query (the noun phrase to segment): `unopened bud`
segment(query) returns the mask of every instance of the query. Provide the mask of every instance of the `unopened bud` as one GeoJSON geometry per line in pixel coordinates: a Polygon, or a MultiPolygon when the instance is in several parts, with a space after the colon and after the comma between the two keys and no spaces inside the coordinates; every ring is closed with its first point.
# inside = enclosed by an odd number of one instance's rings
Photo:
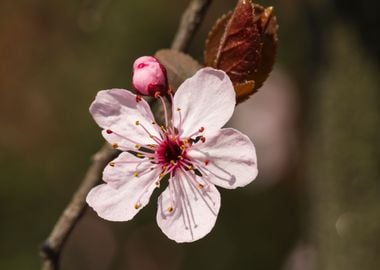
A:
{"type": "Polygon", "coordinates": [[[167,74],[166,70],[162,64],[155,58],[151,56],[142,56],[135,61],[133,65],[133,78],[132,82],[135,89],[137,93],[141,95],[145,95],[156,96],[158,93],[162,96],[167,92],[168,88],[167,78],[167,74]]]}

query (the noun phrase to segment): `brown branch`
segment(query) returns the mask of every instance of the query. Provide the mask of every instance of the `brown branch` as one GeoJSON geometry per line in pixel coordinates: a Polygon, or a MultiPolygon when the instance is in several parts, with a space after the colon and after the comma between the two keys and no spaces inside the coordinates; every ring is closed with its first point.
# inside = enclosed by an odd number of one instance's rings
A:
{"type": "Polygon", "coordinates": [[[190,2],[188,7],[183,14],[179,27],[175,36],[172,43],[171,48],[178,51],[186,51],[188,48],[194,36],[194,35],[203,19],[208,8],[212,1],[210,0],[194,0],[190,2]]]}
{"type": "MultiPolygon", "coordinates": [[[[86,209],[86,204],[85,199],[88,193],[101,179],[102,172],[107,163],[113,159],[118,155],[118,151],[114,150],[106,143],[93,157],[92,162],[85,175],[81,184],[73,196],[71,200],[59,218],[52,231],[42,246],[40,252],[43,259],[42,270],[59,270],[59,259],[66,240],[86,209]]],[[[172,44],[172,49],[183,51],[188,47],[206,12],[207,8],[212,0],[192,0],[182,16],[180,24],[172,44]]]]}

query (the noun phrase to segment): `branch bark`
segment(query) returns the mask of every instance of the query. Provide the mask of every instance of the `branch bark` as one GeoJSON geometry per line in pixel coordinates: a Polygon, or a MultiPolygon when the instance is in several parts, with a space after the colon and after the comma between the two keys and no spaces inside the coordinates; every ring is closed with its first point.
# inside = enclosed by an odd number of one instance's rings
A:
{"type": "MultiPolygon", "coordinates": [[[[119,152],[113,149],[107,143],[92,157],[92,163],[88,169],[80,185],[58,220],[50,234],[41,247],[40,251],[43,261],[42,266],[42,270],[59,270],[59,259],[66,241],[72,231],[87,207],[85,199],[87,194],[95,185],[101,181],[102,172],[107,163],[116,157],[119,152]]],[[[192,0],[182,16],[180,24],[172,44],[171,48],[175,50],[182,51],[187,49],[206,12],[211,0],[192,0]]]]}
{"type": "Polygon", "coordinates": [[[188,48],[193,38],[203,19],[208,8],[212,1],[210,0],[194,0],[190,2],[188,7],[183,14],[181,20],[179,27],[171,45],[171,49],[179,51],[187,51],[188,48]]]}

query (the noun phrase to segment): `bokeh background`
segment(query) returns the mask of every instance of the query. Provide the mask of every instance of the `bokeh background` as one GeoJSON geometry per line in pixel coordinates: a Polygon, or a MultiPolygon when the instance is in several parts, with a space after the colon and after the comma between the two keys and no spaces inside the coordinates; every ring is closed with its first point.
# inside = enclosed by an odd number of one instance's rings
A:
{"type": "MultiPolygon", "coordinates": [[[[380,264],[380,140],[379,73],[380,47],[378,10],[380,6],[378,1],[324,0],[287,0],[283,1],[259,1],[265,5],[274,5],[280,25],[280,44],[277,65],[263,88],[248,101],[238,106],[236,113],[229,124],[248,134],[257,145],[260,174],[257,180],[245,188],[232,191],[222,190],[222,208],[215,228],[207,237],[195,243],[178,245],[166,238],[155,224],[156,199],[130,223],[114,223],[102,220],[88,209],[69,239],[62,255],[62,270],[130,269],[135,270],[189,269],[330,270],[376,270],[380,264]]],[[[131,65],[136,57],[153,54],[157,49],[169,47],[181,15],[188,1],[150,0],[131,1],[115,0],[46,1],[38,0],[0,0],[0,270],[40,269],[38,249],[78,186],[90,162],[90,157],[104,142],[87,109],[97,91],[114,87],[131,88],[131,65]]],[[[201,62],[204,42],[208,31],[217,18],[235,5],[235,0],[214,0],[189,52],[201,62]]]]}

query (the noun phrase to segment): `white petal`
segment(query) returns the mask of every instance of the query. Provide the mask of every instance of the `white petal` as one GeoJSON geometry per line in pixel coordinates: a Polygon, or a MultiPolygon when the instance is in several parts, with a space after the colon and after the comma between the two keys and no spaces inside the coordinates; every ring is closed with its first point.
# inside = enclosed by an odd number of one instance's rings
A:
{"type": "Polygon", "coordinates": [[[159,132],[153,124],[154,118],[149,106],[146,100],[136,101],[136,95],[132,94],[130,91],[122,89],[113,89],[107,90],[99,91],[94,101],[90,107],[90,112],[98,125],[104,129],[102,133],[106,140],[112,144],[116,143],[120,146],[128,147],[132,147],[136,144],[150,144],[155,143],[145,130],[144,132],[143,126],[147,129],[150,134],[155,136],[159,136],[159,132]],[[115,133],[108,134],[105,130],[110,130],[115,133]],[[140,125],[136,125],[136,121],[139,121],[140,125]]]}
{"type": "Polygon", "coordinates": [[[258,173],[256,152],[253,144],[247,136],[232,128],[225,128],[207,137],[205,143],[199,142],[192,148],[189,149],[188,154],[191,159],[200,161],[203,169],[209,176],[209,180],[214,184],[225,188],[232,189],[239,187],[245,186],[255,179],[258,173]]]}
{"type": "Polygon", "coordinates": [[[98,215],[104,219],[112,221],[127,221],[132,219],[144,206],[148,204],[150,198],[153,191],[156,187],[155,181],[159,175],[159,171],[154,170],[147,174],[140,177],[132,177],[130,178],[117,188],[115,188],[108,184],[102,184],[95,187],[88,193],[86,200],[89,205],[96,211],[98,215]]]}
{"type": "Polygon", "coordinates": [[[235,107],[235,92],[232,83],[227,74],[220,70],[209,68],[203,68],[197,72],[194,76],[188,79],[180,86],[175,94],[173,104],[173,116],[174,126],[179,128],[181,121],[182,137],[186,137],[190,135],[201,127],[205,127],[205,134],[213,130],[220,129],[231,117],[235,107]],[[176,111],[178,107],[181,111],[176,111]],[[181,113],[182,120],[179,118],[181,113]]]}
{"type": "Polygon", "coordinates": [[[122,152],[120,155],[106,166],[103,172],[103,180],[114,188],[117,188],[121,186],[132,178],[134,178],[136,173],[140,174],[140,175],[146,171],[148,171],[152,168],[154,168],[154,164],[152,164],[148,158],[139,158],[127,152],[122,152]]]}
{"type": "Polygon", "coordinates": [[[220,207],[220,194],[213,184],[202,188],[197,187],[194,179],[188,178],[181,173],[176,175],[173,179],[169,180],[169,185],[166,189],[160,196],[158,200],[157,223],[160,228],[167,237],[179,243],[186,242],[192,242],[204,237],[211,231],[215,224],[220,207]],[[172,190],[172,196],[170,188],[172,190]],[[168,210],[172,208],[172,211],[168,210]]]}

